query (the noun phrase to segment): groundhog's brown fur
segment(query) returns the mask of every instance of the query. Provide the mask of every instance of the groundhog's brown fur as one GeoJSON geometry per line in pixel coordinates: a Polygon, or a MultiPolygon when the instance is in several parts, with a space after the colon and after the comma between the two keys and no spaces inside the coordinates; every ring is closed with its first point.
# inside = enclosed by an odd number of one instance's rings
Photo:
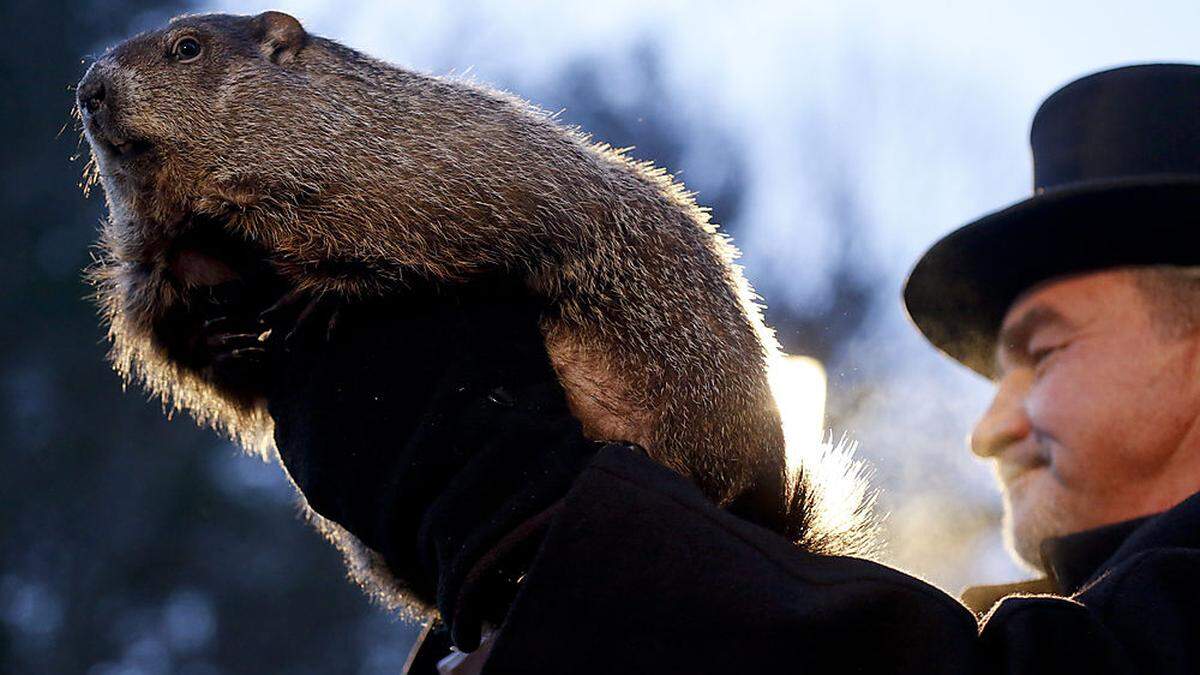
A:
{"type": "MultiPolygon", "coordinates": [[[[88,77],[109,87],[85,126],[111,214],[103,231],[103,254],[94,271],[118,369],[168,400],[259,448],[269,443],[270,421],[261,402],[224,390],[195,370],[168,359],[153,328],[165,313],[188,302],[188,293],[238,274],[218,256],[189,250],[176,242],[205,223],[247,244],[292,288],[349,299],[395,293],[415,279],[454,283],[497,271],[518,275],[553,308],[542,323],[546,342],[576,412],[591,437],[637,441],[658,461],[690,477],[719,505],[754,491],[785,508],[784,438],[766,374],[777,347],[734,260],[735,251],[683,188],[667,174],[562,126],[521,100],[482,86],[401,70],[304,31],[292,17],[272,12],[257,17],[191,16],[124,42],[95,62],[88,77]]],[[[836,548],[837,532],[798,532],[811,549],[836,548]]],[[[793,522],[810,522],[811,498],[794,500],[793,522]]]]}

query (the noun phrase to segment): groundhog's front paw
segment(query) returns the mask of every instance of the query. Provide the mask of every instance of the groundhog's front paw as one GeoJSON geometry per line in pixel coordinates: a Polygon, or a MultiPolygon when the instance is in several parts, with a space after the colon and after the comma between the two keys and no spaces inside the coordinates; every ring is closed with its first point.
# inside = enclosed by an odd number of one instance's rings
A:
{"type": "Polygon", "coordinates": [[[302,331],[318,330],[325,340],[331,340],[339,317],[339,303],[327,294],[314,294],[306,291],[294,290],[287,293],[270,307],[259,314],[258,319],[261,324],[270,328],[285,344],[292,341],[302,331]]]}
{"type": "Polygon", "coordinates": [[[238,398],[255,398],[265,393],[265,382],[269,374],[268,351],[267,342],[272,332],[257,321],[250,325],[241,317],[221,316],[205,321],[202,334],[204,358],[208,363],[203,373],[209,381],[226,391],[237,392],[238,398]]]}
{"type": "Polygon", "coordinates": [[[250,301],[243,286],[235,282],[198,290],[184,303],[166,313],[155,323],[155,336],[170,360],[191,371],[214,386],[227,398],[248,404],[264,396],[268,386],[271,329],[259,320],[257,308],[262,305],[250,301]]]}

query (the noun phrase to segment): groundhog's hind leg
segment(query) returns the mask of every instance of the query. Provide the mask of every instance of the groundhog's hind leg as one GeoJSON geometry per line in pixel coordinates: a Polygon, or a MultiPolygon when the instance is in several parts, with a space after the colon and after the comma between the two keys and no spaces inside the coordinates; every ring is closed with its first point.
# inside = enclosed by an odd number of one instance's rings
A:
{"type": "Polygon", "coordinates": [[[734,498],[726,508],[730,513],[780,533],[786,532],[789,519],[789,509],[786,474],[786,468],[764,464],[755,477],[751,487],[734,498]]]}
{"type": "Polygon", "coordinates": [[[617,375],[618,371],[596,350],[587,348],[582,337],[564,328],[551,324],[543,327],[548,352],[556,372],[565,390],[572,414],[581,422],[585,435],[594,440],[631,442],[650,450],[657,415],[642,402],[629,393],[637,390],[617,375]]]}

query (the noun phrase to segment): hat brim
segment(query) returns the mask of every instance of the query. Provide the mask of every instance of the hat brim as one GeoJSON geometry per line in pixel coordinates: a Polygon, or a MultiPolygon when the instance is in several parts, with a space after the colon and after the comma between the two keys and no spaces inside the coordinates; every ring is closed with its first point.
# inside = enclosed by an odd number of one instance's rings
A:
{"type": "Polygon", "coordinates": [[[1200,176],[1149,176],[1081,183],[1041,193],[961,227],[934,244],[916,264],[906,281],[903,296],[910,319],[932,344],[947,355],[988,378],[994,377],[996,338],[1008,308],[1025,291],[1039,283],[1060,276],[1113,267],[1162,264],[1200,266],[1200,176]]]}

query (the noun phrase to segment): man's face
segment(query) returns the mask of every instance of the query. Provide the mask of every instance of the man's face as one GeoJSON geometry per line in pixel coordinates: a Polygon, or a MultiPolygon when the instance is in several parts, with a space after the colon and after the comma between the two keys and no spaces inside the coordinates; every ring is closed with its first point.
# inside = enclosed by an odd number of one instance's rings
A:
{"type": "Polygon", "coordinates": [[[1040,568],[1039,549],[1042,540],[1166,510],[1200,488],[1200,378],[1197,337],[1167,338],[1151,320],[1150,307],[1127,270],[1109,270],[1053,280],[1029,290],[1007,310],[998,345],[998,387],[993,403],[976,425],[970,442],[977,455],[993,459],[1005,495],[1006,533],[1016,553],[1028,563],[1040,568]]]}

